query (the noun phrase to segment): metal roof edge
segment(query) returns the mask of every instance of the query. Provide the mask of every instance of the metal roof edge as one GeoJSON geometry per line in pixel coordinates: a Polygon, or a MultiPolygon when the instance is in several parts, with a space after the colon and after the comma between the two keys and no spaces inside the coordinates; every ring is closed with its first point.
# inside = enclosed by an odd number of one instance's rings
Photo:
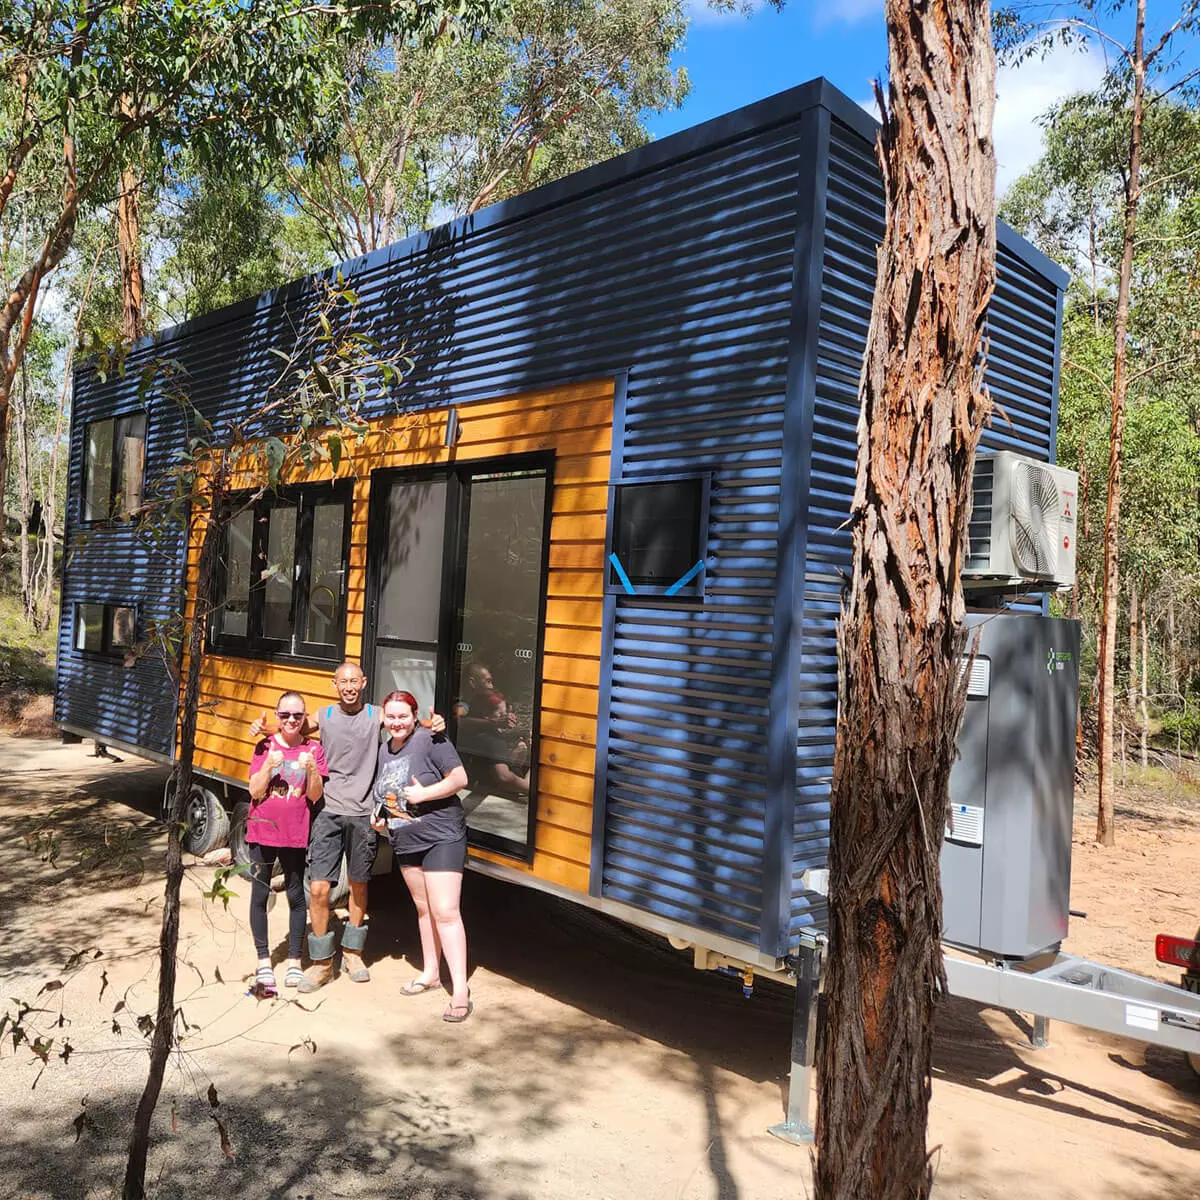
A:
{"type": "MultiPolygon", "coordinates": [[[[997,242],[1016,256],[1031,269],[1048,280],[1061,291],[1065,291],[1071,274],[1003,221],[997,218],[997,242]]],[[[839,120],[874,146],[880,127],[879,121],[860,105],[854,102],[822,77],[813,83],[822,87],[820,102],[839,120]]]]}
{"type": "MultiPolygon", "coordinates": [[[[525,219],[596,192],[702,154],[795,119],[811,107],[823,107],[873,146],[880,125],[876,119],[822,76],[655,141],[450,222],[235,303],[152,333],[132,344],[128,352],[130,356],[245,317],[257,311],[267,311],[309,289],[315,279],[334,279],[339,271],[346,276],[390,262],[434,252],[480,232],[525,219]]],[[[998,221],[998,241],[1034,270],[1064,290],[1070,275],[1004,223],[998,221]]]]}
{"type": "Polygon", "coordinates": [[[997,242],[1015,255],[1030,268],[1056,286],[1059,291],[1065,291],[1070,279],[1070,273],[1059,264],[1039,250],[1030,242],[1005,222],[997,218],[997,242]]]}
{"type": "Polygon", "coordinates": [[[471,235],[520,220],[715,149],[798,118],[806,110],[817,105],[857,108],[824,78],[818,78],[629,151],[562,178],[408,238],[281,285],[276,288],[154,332],[132,344],[128,354],[151,349],[200,331],[236,321],[260,309],[265,311],[309,288],[313,279],[334,278],[339,271],[348,278],[365,269],[435,251],[458,242],[471,235]]]}

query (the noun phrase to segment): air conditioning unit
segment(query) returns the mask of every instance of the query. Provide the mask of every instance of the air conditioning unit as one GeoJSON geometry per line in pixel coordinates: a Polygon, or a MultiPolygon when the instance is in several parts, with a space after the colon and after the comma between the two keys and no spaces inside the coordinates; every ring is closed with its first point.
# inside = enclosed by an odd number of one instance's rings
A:
{"type": "Polygon", "coordinates": [[[973,483],[973,504],[969,532],[969,553],[962,574],[963,588],[977,590],[1020,587],[1067,588],[1075,582],[1077,491],[1077,473],[1011,452],[1004,451],[977,455],[973,483]]]}

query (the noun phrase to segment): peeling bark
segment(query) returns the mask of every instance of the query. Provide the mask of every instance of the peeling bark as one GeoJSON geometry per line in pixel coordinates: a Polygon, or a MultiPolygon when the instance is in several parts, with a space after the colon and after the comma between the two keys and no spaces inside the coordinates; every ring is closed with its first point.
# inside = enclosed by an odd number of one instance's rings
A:
{"type": "Polygon", "coordinates": [[[991,135],[996,72],[987,0],[888,2],[889,96],[879,149],[888,209],[861,387],[857,486],[852,508],[853,576],[839,634],[840,706],[831,808],[829,1021],[820,1059],[815,1183],[818,1200],[883,1200],[927,1196],[933,1181],[925,1141],[929,1099],[933,1006],[942,992],[940,854],[956,735],[964,703],[961,567],[967,548],[971,478],[977,444],[991,406],[982,382],[985,316],[995,272],[995,169],[991,135]]]}

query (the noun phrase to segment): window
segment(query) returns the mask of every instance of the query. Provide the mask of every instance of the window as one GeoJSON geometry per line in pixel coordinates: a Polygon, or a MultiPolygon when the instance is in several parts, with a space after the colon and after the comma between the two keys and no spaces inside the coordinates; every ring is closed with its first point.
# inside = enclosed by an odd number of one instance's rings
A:
{"type": "Polygon", "coordinates": [[[283,655],[335,663],[341,661],[344,648],[346,587],[352,486],[348,483],[309,486],[282,490],[234,513],[224,529],[216,590],[218,605],[210,623],[209,640],[211,650],[263,656],[283,655]]]}
{"type": "Polygon", "coordinates": [[[125,519],[137,514],[142,509],[146,426],[146,414],[140,413],[88,423],[86,427],[82,517],[85,522],[125,519]]]}
{"type": "Polygon", "coordinates": [[[535,454],[432,470],[377,471],[373,481],[370,518],[367,607],[376,617],[364,644],[364,661],[375,701],[396,687],[412,692],[423,712],[431,705],[446,715],[470,782],[467,824],[470,842],[529,862],[533,858],[538,766],[540,674],[553,487],[551,455],[535,454]]]}
{"type": "Polygon", "coordinates": [[[610,554],[606,589],[620,594],[693,597],[703,595],[703,569],[707,546],[709,483],[707,475],[620,483],[614,485],[613,511],[610,554]]]}
{"type": "Polygon", "coordinates": [[[75,607],[75,649],[91,653],[109,655],[121,655],[136,645],[136,612],[133,607],[98,603],[78,603],[75,607]]]}

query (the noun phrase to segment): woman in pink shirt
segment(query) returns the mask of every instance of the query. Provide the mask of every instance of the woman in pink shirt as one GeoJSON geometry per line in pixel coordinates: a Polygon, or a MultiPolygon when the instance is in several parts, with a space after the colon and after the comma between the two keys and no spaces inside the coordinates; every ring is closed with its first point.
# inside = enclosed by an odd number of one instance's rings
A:
{"type": "Polygon", "coordinates": [[[296,987],[302,977],[300,959],[306,916],[303,882],[312,806],[321,799],[327,770],[324,753],[319,743],[304,737],[305,702],[297,692],[285,692],[277,703],[278,732],[259,742],[250,765],[249,790],[251,805],[244,836],[251,859],[250,923],[258,958],[254,987],[260,994],[277,995],[277,984],[271,964],[267,928],[267,906],[274,863],[278,860],[284,872],[290,913],[289,944],[285,986],[296,987]]]}

